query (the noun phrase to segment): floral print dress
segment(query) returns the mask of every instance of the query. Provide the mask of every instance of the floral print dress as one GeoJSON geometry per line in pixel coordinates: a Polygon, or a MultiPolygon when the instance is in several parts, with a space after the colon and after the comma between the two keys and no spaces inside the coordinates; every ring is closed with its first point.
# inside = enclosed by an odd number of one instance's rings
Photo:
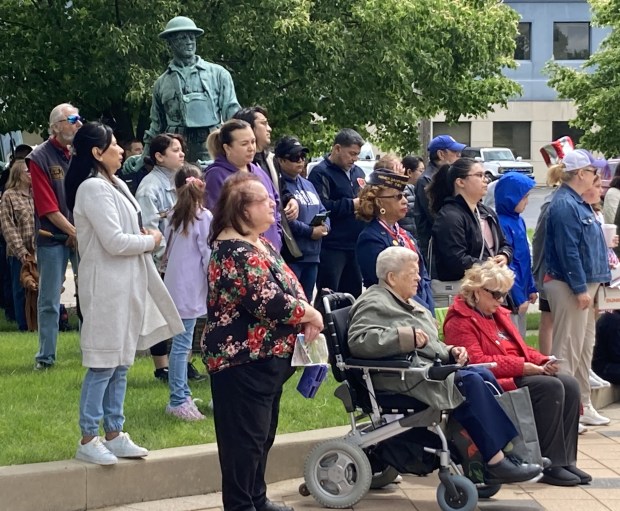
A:
{"type": "Polygon", "coordinates": [[[301,331],[300,321],[305,312],[304,305],[306,298],[296,277],[273,247],[265,238],[261,237],[261,241],[267,249],[267,253],[248,242],[240,239],[217,241],[213,244],[209,270],[208,320],[202,337],[203,360],[211,374],[226,368],[274,356],[286,358],[292,354],[297,333],[301,331]]]}

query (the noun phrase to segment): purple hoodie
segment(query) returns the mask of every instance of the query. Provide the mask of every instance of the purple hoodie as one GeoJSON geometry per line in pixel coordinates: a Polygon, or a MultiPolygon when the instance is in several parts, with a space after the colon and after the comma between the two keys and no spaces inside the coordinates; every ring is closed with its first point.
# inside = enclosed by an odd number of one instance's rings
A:
{"type": "MultiPolygon", "coordinates": [[[[206,186],[204,203],[207,209],[213,212],[220,195],[223,184],[226,179],[239,170],[224,157],[218,156],[212,164],[207,167],[204,178],[206,186]]],[[[282,247],[281,231],[280,202],[279,195],[270,178],[261,168],[251,162],[248,166],[248,171],[258,177],[267,190],[270,197],[276,202],[275,215],[275,223],[263,234],[274,246],[279,253],[282,247]]]]}

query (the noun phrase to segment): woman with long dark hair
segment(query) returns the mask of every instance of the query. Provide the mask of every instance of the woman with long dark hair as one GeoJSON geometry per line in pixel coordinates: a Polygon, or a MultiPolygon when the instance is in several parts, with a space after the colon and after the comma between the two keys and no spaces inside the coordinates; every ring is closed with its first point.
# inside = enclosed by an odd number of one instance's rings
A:
{"type": "Polygon", "coordinates": [[[75,457],[81,460],[102,465],[116,464],[118,457],[139,458],[149,454],[146,449],[135,444],[123,429],[124,420],[123,407],[126,390],[128,369],[133,363],[136,352],[183,331],[183,326],[175,307],[154,265],[151,254],[161,241],[161,232],[141,229],[140,208],[123,181],[114,176],[121,165],[123,151],[117,143],[110,127],[99,123],[87,123],[77,133],[73,142],[74,155],[67,173],[67,203],[72,204],[80,259],[78,296],[83,320],[80,337],[83,365],[88,368],[83,382],[80,402],[79,423],[82,436],[75,457]],[[99,436],[100,421],[106,434],[102,442],[99,436]]]}
{"type": "Polygon", "coordinates": [[[432,277],[442,281],[459,281],[463,278],[465,271],[476,263],[492,258],[499,264],[508,264],[512,257],[512,249],[505,241],[496,213],[481,203],[487,189],[487,182],[483,166],[478,162],[470,158],[460,158],[450,165],[443,165],[435,175],[427,190],[429,196],[431,212],[436,215],[432,231],[432,277]]]}

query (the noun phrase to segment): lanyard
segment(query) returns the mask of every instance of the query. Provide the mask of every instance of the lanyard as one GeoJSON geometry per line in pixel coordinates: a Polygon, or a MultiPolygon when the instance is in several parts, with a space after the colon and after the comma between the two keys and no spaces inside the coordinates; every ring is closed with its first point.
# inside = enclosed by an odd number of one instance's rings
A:
{"type": "Polygon", "coordinates": [[[415,245],[411,239],[401,227],[396,222],[393,228],[380,219],[377,219],[382,226],[390,235],[393,239],[392,244],[395,246],[400,246],[408,248],[413,251],[417,253],[415,245]]]}

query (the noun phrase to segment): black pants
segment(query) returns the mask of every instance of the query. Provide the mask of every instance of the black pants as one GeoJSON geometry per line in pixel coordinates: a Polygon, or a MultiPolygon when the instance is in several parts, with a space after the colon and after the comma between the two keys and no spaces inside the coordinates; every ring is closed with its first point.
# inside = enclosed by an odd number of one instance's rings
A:
{"type": "Polygon", "coordinates": [[[321,289],[328,288],[334,291],[350,293],[357,298],[361,294],[362,286],[362,277],[354,250],[348,251],[321,248],[320,261],[317,280],[317,297],[319,297],[321,289]]]}
{"type": "Polygon", "coordinates": [[[222,497],[225,511],[252,511],[259,510],[264,506],[266,499],[266,484],[264,479],[267,457],[274,440],[278,422],[279,406],[283,385],[294,372],[289,359],[273,358],[252,362],[226,369],[211,375],[211,384],[214,418],[219,460],[222,474],[222,497]]]}
{"type": "Polygon", "coordinates": [[[564,374],[559,374],[555,377],[544,375],[524,376],[514,380],[518,387],[528,387],[532,404],[541,452],[543,456],[548,457],[552,462],[552,466],[565,466],[575,464],[577,452],[577,443],[580,397],[580,389],[577,380],[572,376],[564,374]]]}

